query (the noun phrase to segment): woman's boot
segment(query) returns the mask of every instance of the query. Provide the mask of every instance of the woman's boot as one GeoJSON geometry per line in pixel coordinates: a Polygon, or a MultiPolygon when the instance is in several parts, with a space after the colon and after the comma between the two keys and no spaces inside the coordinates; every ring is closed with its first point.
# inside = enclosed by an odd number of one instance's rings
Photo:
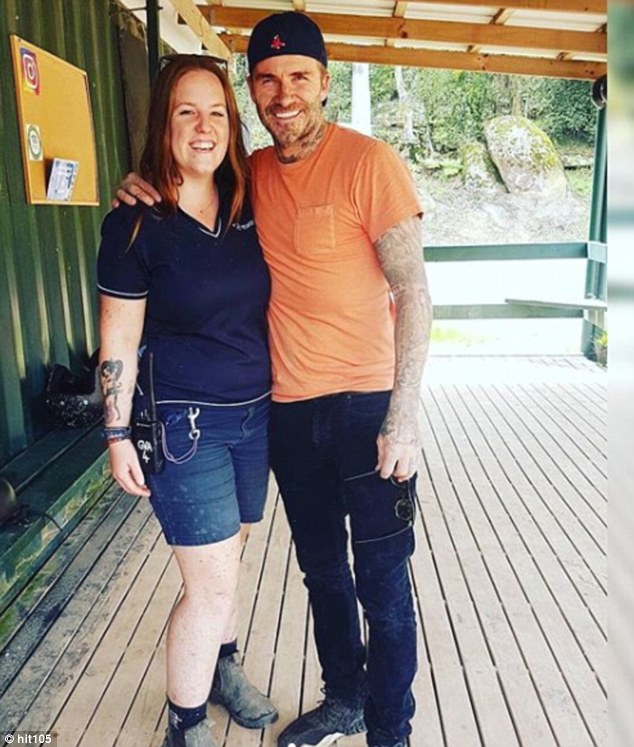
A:
{"type": "Polygon", "coordinates": [[[274,723],[278,717],[278,712],[271,700],[257,689],[247,678],[237,653],[219,658],[209,698],[209,702],[223,705],[238,724],[246,728],[260,729],[274,723]]]}

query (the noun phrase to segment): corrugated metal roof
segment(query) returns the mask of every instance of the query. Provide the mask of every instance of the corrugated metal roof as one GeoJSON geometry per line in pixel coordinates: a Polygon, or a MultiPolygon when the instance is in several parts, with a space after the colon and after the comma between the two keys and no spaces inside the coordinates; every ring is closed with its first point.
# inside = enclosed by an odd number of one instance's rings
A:
{"type": "Polygon", "coordinates": [[[431,3],[408,3],[405,12],[405,17],[412,18],[469,23],[489,23],[493,18],[497,11],[495,7],[474,7],[461,5],[451,6],[441,6],[431,3]]]}
{"type": "Polygon", "coordinates": [[[516,9],[504,24],[510,26],[522,26],[538,28],[556,28],[564,30],[576,30],[588,32],[598,31],[607,21],[607,14],[592,14],[588,13],[580,14],[561,12],[527,11],[516,9]]]}

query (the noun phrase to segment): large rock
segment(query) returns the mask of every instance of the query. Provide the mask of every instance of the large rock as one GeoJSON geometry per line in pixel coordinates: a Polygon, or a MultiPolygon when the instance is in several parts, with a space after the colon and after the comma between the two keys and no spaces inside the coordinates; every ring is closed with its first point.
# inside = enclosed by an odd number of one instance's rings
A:
{"type": "Polygon", "coordinates": [[[485,147],[481,143],[473,142],[464,144],[461,148],[460,153],[463,169],[463,182],[466,188],[471,191],[481,191],[489,193],[505,191],[494,166],[485,147]]]}
{"type": "Polygon", "coordinates": [[[567,183],[563,167],[551,140],[546,133],[529,120],[523,117],[509,115],[499,117],[489,121],[485,126],[485,135],[490,155],[498,170],[509,192],[539,193],[554,198],[563,198],[567,191],[567,183]]]}

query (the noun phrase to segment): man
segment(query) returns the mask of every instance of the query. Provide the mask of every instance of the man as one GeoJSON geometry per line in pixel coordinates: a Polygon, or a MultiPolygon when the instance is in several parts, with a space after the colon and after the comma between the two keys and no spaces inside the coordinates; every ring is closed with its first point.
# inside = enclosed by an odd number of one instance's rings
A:
{"type": "MultiPolygon", "coordinates": [[[[313,612],[315,638],[325,686],[325,702],[292,722],[279,736],[278,747],[326,747],[341,736],[366,731],[368,747],[405,747],[415,706],[411,688],[416,670],[416,627],[407,562],[414,549],[413,510],[416,461],[420,450],[418,419],[420,384],[429,341],[431,310],[422,252],[420,203],[406,165],[387,145],[325,121],[323,110],[330,84],[324,40],[319,29],[305,14],[288,12],[265,17],[253,30],[248,47],[249,88],[261,121],[273,137],[273,146],[252,154],[253,202],[258,233],[273,280],[269,319],[274,384],[271,423],[271,464],[282,495],[313,612]],[[368,657],[361,640],[357,598],[365,611],[369,630],[368,657]],[[349,565],[346,515],[349,519],[354,563],[354,578],[349,565]]],[[[138,197],[147,185],[135,181],[131,191],[138,197]]]]}

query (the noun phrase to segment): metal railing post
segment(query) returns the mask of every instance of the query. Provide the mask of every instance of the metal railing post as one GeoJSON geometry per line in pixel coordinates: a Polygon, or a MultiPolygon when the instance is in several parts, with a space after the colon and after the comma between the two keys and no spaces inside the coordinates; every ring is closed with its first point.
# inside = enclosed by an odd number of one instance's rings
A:
{"type": "Polygon", "coordinates": [[[155,78],[158,73],[159,49],[160,36],[159,25],[159,9],[158,0],[146,0],[147,43],[148,53],[148,67],[150,86],[154,82],[155,78]]]}
{"type": "MultiPolygon", "coordinates": [[[[589,236],[590,241],[606,242],[607,234],[606,226],[607,164],[606,104],[604,100],[598,111],[595,146],[589,236]]],[[[606,264],[589,259],[587,263],[585,283],[585,297],[605,299],[606,295],[606,264]]],[[[595,322],[603,320],[590,315],[583,322],[582,328],[581,351],[586,357],[594,358],[594,340],[598,328],[595,322]]]]}

